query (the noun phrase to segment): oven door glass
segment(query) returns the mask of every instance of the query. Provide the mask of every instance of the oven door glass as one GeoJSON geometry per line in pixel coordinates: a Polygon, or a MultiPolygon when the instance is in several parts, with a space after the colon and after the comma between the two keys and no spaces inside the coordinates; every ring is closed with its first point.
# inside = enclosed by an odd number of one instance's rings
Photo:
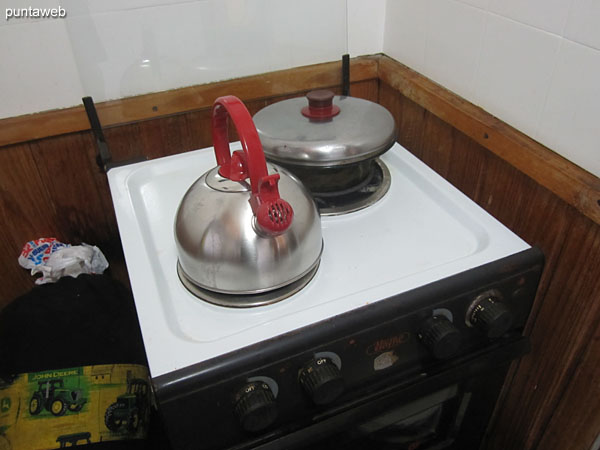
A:
{"type": "Polygon", "coordinates": [[[318,449],[333,448],[339,448],[340,443],[344,441],[343,448],[349,450],[367,449],[374,450],[380,449],[415,450],[434,450],[447,448],[453,444],[455,435],[459,429],[472,394],[465,392],[461,392],[458,385],[452,385],[408,403],[392,407],[378,415],[356,426],[351,430],[319,444],[318,449]]]}

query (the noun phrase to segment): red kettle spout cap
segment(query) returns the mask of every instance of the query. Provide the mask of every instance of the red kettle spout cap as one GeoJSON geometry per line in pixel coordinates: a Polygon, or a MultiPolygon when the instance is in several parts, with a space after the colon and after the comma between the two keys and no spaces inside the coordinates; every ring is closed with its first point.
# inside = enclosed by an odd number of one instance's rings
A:
{"type": "Polygon", "coordinates": [[[261,178],[257,193],[252,195],[250,202],[258,225],[260,229],[270,234],[278,234],[283,232],[291,226],[293,219],[294,212],[292,206],[286,201],[279,196],[278,188],[279,174],[272,174],[261,178]]]}

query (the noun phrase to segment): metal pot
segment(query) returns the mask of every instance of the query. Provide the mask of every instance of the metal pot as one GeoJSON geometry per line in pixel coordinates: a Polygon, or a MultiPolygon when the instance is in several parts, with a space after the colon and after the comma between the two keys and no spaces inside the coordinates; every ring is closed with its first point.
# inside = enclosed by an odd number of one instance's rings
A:
{"type": "Polygon", "coordinates": [[[295,173],[311,191],[316,194],[344,190],[361,183],[372,174],[371,165],[375,159],[389,149],[394,144],[396,136],[395,120],[389,111],[377,103],[349,96],[334,96],[333,92],[326,90],[310,91],[306,97],[293,98],[272,104],[259,111],[253,118],[267,159],[282,165],[295,173]]]}
{"type": "Polygon", "coordinates": [[[216,99],[212,111],[212,136],[218,166],[202,175],[189,189],[181,201],[175,220],[175,237],[179,259],[180,276],[197,287],[217,293],[243,295],[259,294],[292,284],[315,270],[318,265],[323,246],[319,214],[309,192],[293,175],[275,164],[266,164],[261,144],[251,117],[243,103],[235,97],[227,96],[216,99]],[[228,134],[228,122],[230,117],[236,127],[243,150],[230,153],[228,134]]]}

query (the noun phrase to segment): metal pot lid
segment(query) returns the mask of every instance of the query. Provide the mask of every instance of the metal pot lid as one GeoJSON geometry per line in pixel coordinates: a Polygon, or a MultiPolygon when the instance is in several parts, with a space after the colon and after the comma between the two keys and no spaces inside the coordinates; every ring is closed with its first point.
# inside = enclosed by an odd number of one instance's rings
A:
{"type": "Polygon", "coordinates": [[[394,144],[396,137],[396,128],[394,118],[387,109],[376,103],[358,98],[346,96],[335,96],[330,90],[310,91],[306,97],[288,99],[268,106],[256,113],[253,119],[267,158],[276,162],[317,167],[330,167],[350,164],[377,157],[389,149],[394,144]]]}

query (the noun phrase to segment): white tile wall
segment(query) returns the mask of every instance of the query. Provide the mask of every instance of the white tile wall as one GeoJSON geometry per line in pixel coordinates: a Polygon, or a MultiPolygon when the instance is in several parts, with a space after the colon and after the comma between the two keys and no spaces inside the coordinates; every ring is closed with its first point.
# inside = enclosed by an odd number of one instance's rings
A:
{"type": "Polygon", "coordinates": [[[64,21],[56,20],[47,20],[34,23],[22,23],[0,27],[0,117],[8,117],[77,104],[81,101],[83,91],[79,80],[64,21]]]}
{"type": "MultiPolygon", "coordinates": [[[[38,83],[34,90],[19,96],[5,84],[0,97],[10,97],[0,105],[0,118],[79,104],[82,93],[100,101],[311,64],[337,60],[348,51],[347,9],[346,0],[302,0],[145,0],[31,0],[31,6],[61,4],[67,12],[67,19],[45,19],[32,24],[21,18],[2,24],[3,42],[0,52],[4,80],[20,82],[20,65],[28,69],[21,85],[38,83]],[[36,44],[48,29],[63,31],[60,39],[46,40],[41,48],[36,44]],[[67,88],[47,92],[45,87],[53,83],[67,88]],[[27,94],[36,91],[45,92],[46,97],[27,94]],[[34,57],[45,47],[49,47],[39,59],[34,57]],[[29,24],[28,33],[18,31],[29,24]],[[7,45],[15,40],[19,41],[17,45],[7,45]],[[33,50],[20,52],[21,47],[33,50]]],[[[382,24],[386,0],[378,0],[378,9],[369,10],[372,25],[382,24]]],[[[355,44],[355,48],[379,53],[383,37],[383,33],[365,46],[355,44]]],[[[24,0],[1,0],[8,7],[20,7],[24,0]]]]}
{"type": "Polygon", "coordinates": [[[430,78],[462,96],[467,97],[472,97],[476,72],[479,61],[484,33],[486,16],[483,11],[465,4],[451,0],[430,0],[430,10],[428,16],[425,55],[425,69],[430,78]]]}
{"type": "Polygon", "coordinates": [[[486,29],[481,56],[475,82],[475,93],[472,98],[490,112],[530,135],[534,134],[539,121],[545,98],[548,92],[551,78],[555,65],[555,60],[561,40],[558,36],[493,15],[488,15],[486,29]]]}
{"type": "Polygon", "coordinates": [[[594,174],[600,176],[600,84],[600,0],[388,0],[383,52],[429,77],[483,108],[594,174]]]}
{"type": "Polygon", "coordinates": [[[346,11],[344,0],[324,2],[308,0],[302,2],[274,0],[215,0],[188,2],[94,14],[81,14],[66,19],[84,90],[99,100],[116,98],[169,89],[338,59],[346,52],[346,11]]]}
{"type": "Polygon", "coordinates": [[[525,24],[556,34],[562,34],[566,23],[570,7],[574,0],[489,0],[489,11],[525,24]]]}
{"type": "Polygon", "coordinates": [[[600,49],[600,1],[596,0],[574,0],[568,19],[564,35],[570,40],[592,47],[596,49],[600,49]]]}
{"type": "Polygon", "coordinates": [[[351,57],[380,53],[383,47],[383,41],[385,21],[385,14],[386,0],[347,0],[348,32],[348,52],[351,57]]]}
{"type": "Polygon", "coordinates": [[[568,159],[596,174],[600,173],[600,51],[572,42],[565,40],[559,52],[557,67],[550,88],[540,124],[535,136],[539,141],[552,143],[551,147],[568,159]]]}
{"type": "Polygon", "coordinates": [[[425,72],[425,50],[427,34],[427,24],[430,0],[387,0],[384,36],[384,53],[416,70],[425,72]]]}

